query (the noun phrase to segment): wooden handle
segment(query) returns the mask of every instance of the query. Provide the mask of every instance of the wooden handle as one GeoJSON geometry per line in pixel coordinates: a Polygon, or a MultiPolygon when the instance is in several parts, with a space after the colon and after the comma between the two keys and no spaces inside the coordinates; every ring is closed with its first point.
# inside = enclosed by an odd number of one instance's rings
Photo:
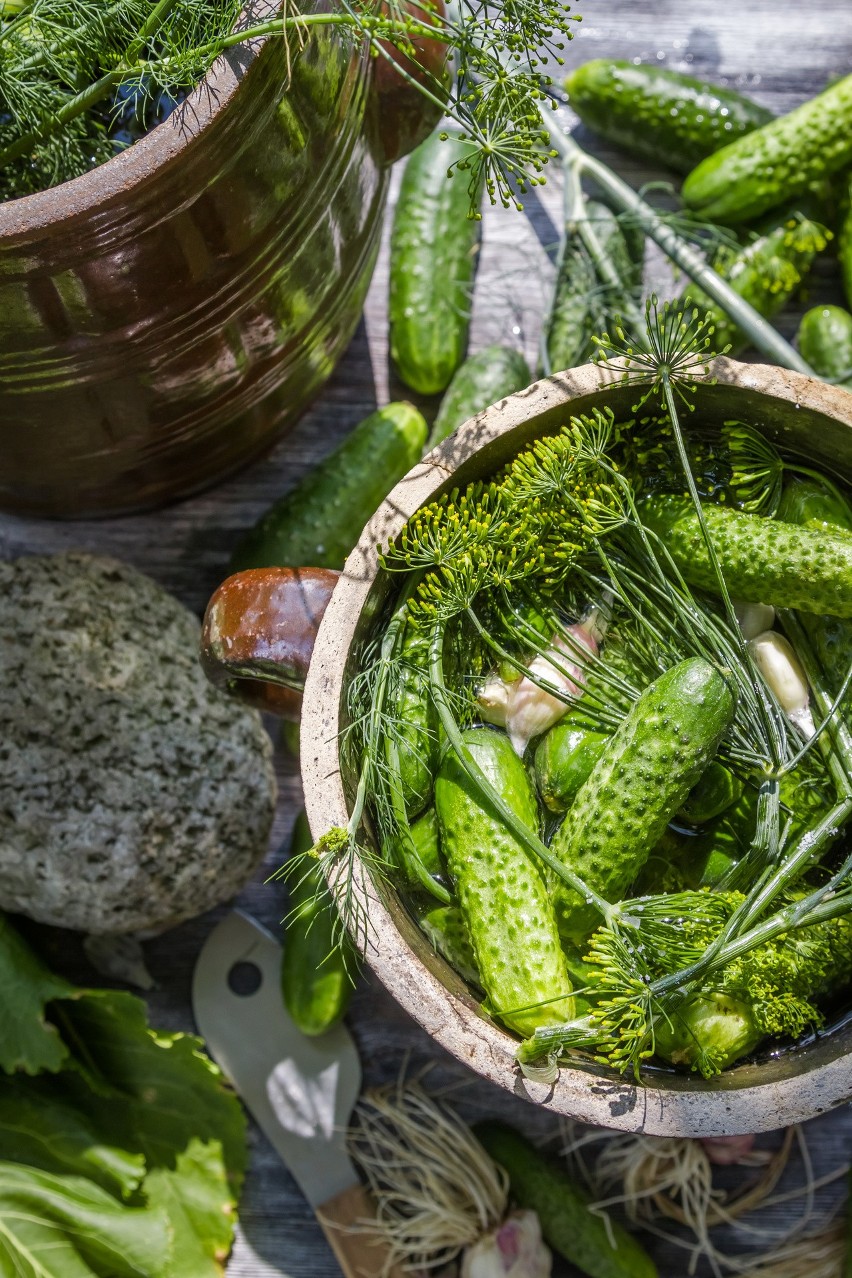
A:
{"type": "Polygon", "coordinates": [[[201,644],[201,664],[208,678],[254,707],[298,722],[303,687],[319,625],[340,574],[326,569],[302,568],[267,568],[247,570],[227,578],[210,599],[204,619],[201,644]]]}
{"type": "MultiPolygon", "coordinates": [[[[357,1183],[320,1206],[317,1210],[317,1218],[334,1252],[345,1278],[379,1278],[387,1257],[387,1246],[379,1233],[370,1229],[366,1223],[375,1219],[375,1205],[366,1189],[357,1183]]],[[[397,1265],[386,1271],[387,1278],[410,1278],[397,1265]]]]}

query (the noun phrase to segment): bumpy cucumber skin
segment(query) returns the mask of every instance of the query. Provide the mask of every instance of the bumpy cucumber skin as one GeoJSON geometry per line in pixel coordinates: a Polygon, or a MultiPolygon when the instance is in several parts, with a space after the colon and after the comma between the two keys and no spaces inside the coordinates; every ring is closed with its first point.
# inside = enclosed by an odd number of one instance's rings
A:
{"type": "Polygon", "coordinates": [[[590,776],[608,741],[608,737],[573,721],[570,714],[548,731],[541,739],[536,749],[534,763],[537,788],[542,801],[551,812],[558,813],[565,812],[570,806],[580,788],[590,776]]]}
{"type": "Polygon", "coordinates": [[[421,394],[433,394],[444,390],[464,359],[468,339],[470,306],[479,235],[479,223],[470,217],[470,172],[456,168],[448,178],[449,166],[470,156],[471,148],[452,135],[444,142],[437,131],[418,147],[407,160],[394,217],[390,253],[390,289],[389,310],[391,355],[402,382],[421,394]]]}
{"type": "Polygon", "coordinates": [[[852,163],[852,75],[848,75],[785,116],[773,120],[701,161],[684,180],[681,193],[685,204],[705,220],[732,223],[747,221],[782,203],[793,200],[827,177],[852,163]]]}
{"type": "MultiPolygon", "coordinates": [[[[702,658],[691,658],[673,667],[648,686],[617,729],[553,838],[550,851],[606,900],[620,900],[642,868],[671,820],[713,757],[733,717],[734,699],[722,676],[702,658]]],[[[600,916],[579,894],[560,881],[553,890],[560,932],[575,944],[599,924],[600,916]]]]}
{"type": "Polygon", "coordinates": [[[812,308],[802,316],[797,335],[797,342],[800,353],[813,370],[820,376],[852,389],[852,314],[839,306],[825,305],[812,308]]]}
{"type": "MultiPolygon", "coordinates": [[[[778,313],[796,292],[818,253],[827,241],[822,227],[814,223],[814,237],[803,237],[798,231],[800,220],[794,216],[784,216],[760,236],[740,250],[719,269],[719,273],[737,293],[765,318],[771,318],[778,313]]],[[[727,313],[702,290],[690,281],[681,294],[684,305],[699,306],[705,319],[713,324],[712,344],[715,351],[722,351],[727,347],[729,356],[736,356],[749,345],[749,338],[734,322],[727,313]]]]}
{"type": "Polygon", "coordinates": [[[462,978],[472,985],[481,986],[476,958],[461,910],[455,905],[435,907],[419,918],[419,926],[436,950],[462,978]]]}
{"type": "MultiPolygon", "coordinates": [[[[852,539],[830,536],[718,505],[704,505],[704,518],[732,597],[847,618],[852,616],[852,539]]],[[[693,506],[689,499],[670,494],[651,495],[642,502],[639,510],[644,523],[659,535],[688,584],[713,592],[717,589],[707,550],[693,506]]]]}
{"type": "MultiPolygon", "coordinates": [[[[544,337],[550,368],[554,372],[574,367],[588,360],[595,348],[592,337],[608,327],[612,317],[623,309],[624,295],[616,293],[599,280],[587,251],[577,232],[571,230],[555,285],[554,297],[544,337]]],[[[587,201],[586,211],[594,233],[615,266],[626,292],[640,287],[642,275],[642,256],[637,257],[637,245],[629,242],[616,215],[603,202],[587,201]]]]}
{"type": "MultiPolygon", "coordinates": [[[[348,941],[336,946],[337,908],[317,864],[304,859],[294,866],[289,882],[289,902],[281,971],[281,985],[284,1004],[296,1026],[307,1036],[317,1036],[324,1033],[340,1020],[346,1010],[353,986],[350,969],[356,960],[348,941]]],[[[313,843],[305,813],[301,812],[296,819],[291,842],[290,857],[296,857],[310,849],[313,843]]]]}
{"type": "Polygon", "coordinates": [[[408,620],[402,642],[399,681],[391,693],[397,725],[396,734],[403,799],[408,817],[413,818],[423,811],[431,798],[434,778],[438,765],[439,744],[437,715],[429,691],[429,635],[408,620]]]}
{"type": "Polygon", "coordinates": [[[474,1134],[494,1161],[508,1172],[511,1199],[521,1208],[536,1211],[546,1243],[590,1278],[657,1278],[656,1266],[638,1242],[615,1220],[606,1221],[599,1213],[590,1211],[588,1198],[563,1169],[544,1156],[516,1131],[497,1122],[474,1125],[474,1134]]]}
{"type": "Polygon", "coordinates": [[[271,566],[342,568],[365,525],[392,487],[419,461],[429,428],[420,412],[409,403],[396,402],[376,411],[359,424],[335,451],[316,466],[289,492],[270,508],[240,542],[231,560],[231,572],[271,566]]]}
{"type": "Polygon", "coordinates": [[[596,59],[578,67],[565,82],[571,105],[583,123],[633,155],[639,155],[687,174],[697,163],[729,143],[772,121],[774,114],[738,92],[656,65],[609,59],[596,59]]]}
{"type": "Polygon", "coordinates": [[[456,429],[469,419],[498,401],[527,387],[533,379],[526,361],[521,353],[509,347],[492,345],[469,357],[456,372],[442,400],[426,446],[429,451],[454,433],[456,429]]]}
{"type": "MultiPolygon", "coordinates": [[[[490,1011],[508,1026],[526,1037],[538,1027],[572,1018],[574,1009],[570,981],[550,901],[539,868],[474,786],[451,749],[440,764],[435,786],[435,803],[441,834],[442,848],[456,889],[490,1011]]],[[[524,766],[504,734],[485,728],[471,728],[463,734],[465,746],[501,797],[532,831],[538,828],[538,813],[534,790],[524,766]]]]}

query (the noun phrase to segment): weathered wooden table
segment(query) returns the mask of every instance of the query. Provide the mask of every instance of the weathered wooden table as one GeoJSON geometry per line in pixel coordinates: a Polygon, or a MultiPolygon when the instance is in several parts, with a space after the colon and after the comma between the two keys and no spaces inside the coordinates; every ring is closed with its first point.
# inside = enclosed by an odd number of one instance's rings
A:
{"type": "MultiPolygon", "coordinates": [[[[385,243],[359,330],[328,387],[294,432],[261,461],[213,491],[156,513],[101,522],[60,523],[0,517],[0,557],[75,548],[120,556],[154,577],[199,613],[223,574],[237,535],[379,403],[408,395],[388,369],[386,330],[387,247],[385,243]]],[[[852,61],[852,9],[848,0],[819,0],[806,8],[789,0],[760,0],[712,7],[693,0],[588,0],[567,57],[569,67],[596,56],[617,56],[657,62],[738,87],[776,111],[785,111],[850,69],[852,61]]],[[[534,365],[540,320],[551,272],[546,251],[555,245],[560,215],[559,178],[554,168],[549,186],[526,202],[525,214],[493,212],[486,216],[472,330],[473,349],[493,340],[521,345],[534,365]]],[[[250,1168],[242,1205],[239,1237],[228,1267],[229,1278],[334,1277],[339,1271],[311,1212],[288,1173],[261,1134],[252,1129],[250,1168]]],[[[348,1018],[361,1052],[367,1085],[397,1077],[403,1067],[415,1072],[431,1062],[435,1084],[457,1086],[457,1104],[466,1116],[501,1115],[534,1135],[554,1135],[531,1106],[478,1080],[434,1045],[373,979],[362,978],[348,1018]]],[[[148,996],[153,1024],[192,1029],[189,992],[193,963],[201,943],[223,911],[215,911],[146,944],[146,957],[158,987],[148,996]]],[[[284,911],[281,886],[264,882],[278,864],[300,801],[297,766],[283,750],[278,751],[280,796],[269,856],[237,903],[275,929],[284,911]]],[[[845,1109],[811,1123],[806,1133],[818,1175],[847,1161],[852,1141],[852,1113],[845,1109]]],[[[670,176],[633,163],[580,130],[579,138],[635,185],[670,176]]],[[[817,300],[841,301],[834,262],[827,258],[817,269],[807,305],[817,300]]],[[[686,1273],[686,1255],[662,1245],[656,1251],[664,1278],[686,1273]]],[[[654,252],[649,256],[648,277],[663,294],[673,291],[667,270],[654,252]]],[[[780,1202],[762,1217],[787,1227],[799,1206],[780,1202]]],[[[843,1194],[838,1182],[820,1192],[819,1205],[829,1210],[843,1194]]],[[[795,331],[796,311],[791,309],[780,324],[786,335],[795,331]]],[[[782,1188],[796,1184],[801,1168],[793,1167],[782,1188]]],[[[80,974],[77,953],[68,962],[80,974]]]]}

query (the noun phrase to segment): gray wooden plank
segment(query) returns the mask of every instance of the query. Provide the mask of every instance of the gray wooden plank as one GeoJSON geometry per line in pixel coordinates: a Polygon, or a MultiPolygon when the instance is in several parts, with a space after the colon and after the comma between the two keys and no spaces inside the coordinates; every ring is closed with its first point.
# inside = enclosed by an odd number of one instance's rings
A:
{"type": "MultiPolygon", "coordinates": [[[[407,395],[388,368],[386,337],[387,235],[358,333],[324,393],[292,432],[263,459],[209,492],[159,512],[119,519],[68,524],[0,517],[1,556],[75,548],[114,554],[145,570],[199,613],[224,572],[235,537],[376,404],[407,395]]],[[[804,10],[790,0],[752,0],[749,4],[711,7],[693,0],[589,0],[578,5],[584,17],[566,57],[569,67],[594,56],[639,57],[731,83],[777,111],[788,109],[849,68],[852,57],[852,25],[848,0],[828,0],[804,10]]],[[[472,327],[473,348],[501,340],[520,345],[533,363],[550,274],[546,249],[554,245],[560,210],[558,173],[553,169],[549,184],[528,201],[525,214],[487,211],[472,327]]],[[[359,1045],[368,1085],[396,1078],[403,1065],[415,1072],[430,1064],[435,1086],[451,1086],[465,1117],[498,1116],[543,1139],[555,1137],[552,1122],[522,1101],[478,1080],[439,1048],[399,1008],[374,979],[364,977],[355,992],[349,1022],[359,1045]]],[[[228,1268],[229,1278],[335,1278],[337,1267],[314,1219],[291,1178],[261,1134],[252,1129],[250,1165],[237,1243],[228,1268]]],[[[149,997],[152,1021],[172,1028],[192,1028],[189,992],[193,960],[219,909],[146,944],[148,960],[159,987],[149,997]]],[[[237,902],[274,929],[285,910],[281,887],[265,881],[277,865],[300,799],[294,763],[279,750],[280,796],[269,856],[237,902]]],[[[808,1137],[818,1175],[849,1159],[852,1119],[848,1110],[809,1123],[808,1137]]],[[[667,175],[636,164],[580,129],[581,139],[635,185],[667,175]]],[[[51,944],[71,976],[87,972],[74,938],[56,935],[51,944]]],[[[834,268],[830,260],[818,270],[809,301],[840,299],[834,268]]],[[[664,1278],[685,1273],[684,1257],[671,1247],[653,1245],[664,1278]]],[[[670,276],[655,256],[648,267],[654,286],[666,291],[670,276]]],[[[781,1225],[789,1223],[793,1208],[783,1202],[763,1215],[781,1225]]],[[[830,1210],[844,1191],[839,1184],[820,1192],[820,1205],[830,1210]]],[[[785,334],[793,333],[800,303],[780,323],[785,334]]],[[[795,1183],[796,1167],[785,1184],[795,1183]]]]}

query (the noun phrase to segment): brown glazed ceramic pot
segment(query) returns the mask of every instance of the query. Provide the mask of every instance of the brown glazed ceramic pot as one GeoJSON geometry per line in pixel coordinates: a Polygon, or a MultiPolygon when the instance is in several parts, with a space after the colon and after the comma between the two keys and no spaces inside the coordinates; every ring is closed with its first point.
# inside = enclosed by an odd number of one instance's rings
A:
{"type": "MultiPolygon", "coordinates": [[[[357,324],[378,248],[389,163],[417,143],[432,124],[383,59],[381,78],[374,74],[376,60],[349,50],[332,28],[323,28],[295,59],[289,85],[282,39],[238,46],[219,59],[205,80],[169,119],[120,155],[63,186],[0,204],[0,507],[19,513],[55,516],[107,514],[153,506],[206,486],[263,451],[299,415],[331,372],[357,324]]],[[[252,19],[273,16],[278,4],[255,0],[252,19]]]]}
{"type": "MultiPolygon", "coordinates": [[[[571,414],[609,408],[627,418],[637,394],[592,364],[538,382],[470,420],[403,479],[369,523],[338,580],[319,570],[235,575],[222,585],[207,609],[204,657],[221,682],[274,679],[292,695],[300,668],[306,675],[301,721],[300,757],[307,813],[314,838],[348,822],[356,780],[342,768],[338,742],[346,721],[346,692],[374,620],[394,584],[378,564],[376,547],[396,537],[413,511],[445,491],[491,475],[534,438],[558,429],[571,414]],[[308,664],[309,617],[323,616],[308,664]]],[[[769,1130],[809,1118],[852,1098],[852,1017],[807,1043],[734,1067],[711,1081],[661,1068],[646,1068],[641,1085],[594,1064],[564,1066],[552,1086],[525,1080],[514,1062],[515,1039],[483,1013],[458,975],[435,952],[394,890],[374,884],[360,866],[354,886],[359,903],[369,911],[368,962],[396,999],[437,1041],[478,1074],[555,1112],[602,1126],[665,1136],[710,1136],[769,1130]]],[[[782,369],[719,359],[711,366],[715,382],[700,385],[695,397],[704,423],[719,425],[733,418],[752,423],[774,442],[849,484],[852,480],[852,393],[782,369]]]]}

